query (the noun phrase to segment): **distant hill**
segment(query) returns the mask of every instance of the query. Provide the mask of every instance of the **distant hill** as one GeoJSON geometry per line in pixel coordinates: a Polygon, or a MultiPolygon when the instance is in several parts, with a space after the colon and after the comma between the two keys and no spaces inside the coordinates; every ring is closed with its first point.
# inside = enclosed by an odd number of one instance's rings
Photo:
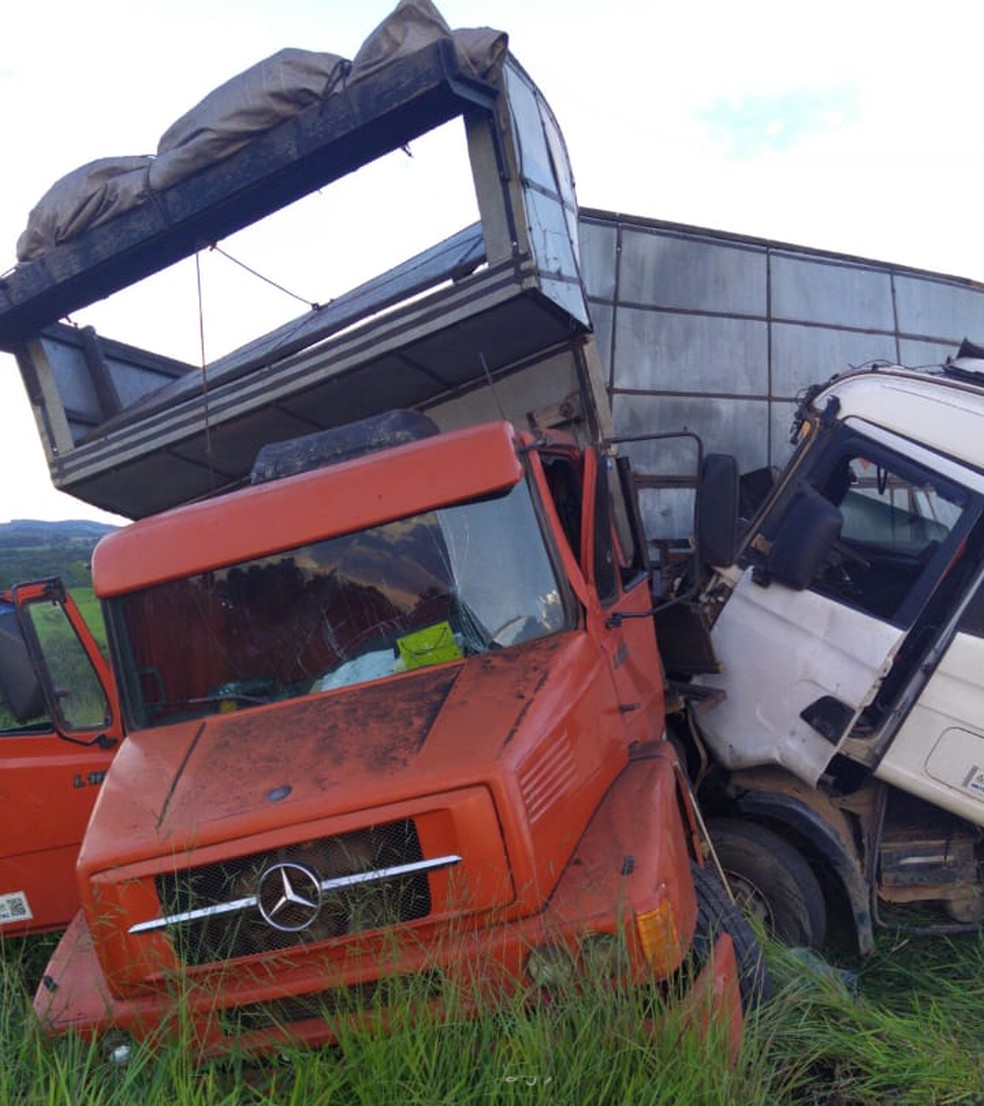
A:
{"type": "Polygon", "coordinates": [[[0,588],[6,589],[13,583],[59,575],[69,587],[84,587],[92,585],[89,567],[93,548],[101,538],[116,529],[113,525],[87,520],[47,521],[34,520],[13,520],[0,526],[0,588]]]}

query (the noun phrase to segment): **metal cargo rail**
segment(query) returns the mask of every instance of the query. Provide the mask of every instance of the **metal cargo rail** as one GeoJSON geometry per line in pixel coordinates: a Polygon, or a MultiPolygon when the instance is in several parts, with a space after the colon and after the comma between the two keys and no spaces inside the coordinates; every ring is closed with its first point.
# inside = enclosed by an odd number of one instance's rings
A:
{"type": "Polygon", "coordinates": [[[586,425],[591,433],[608,424],[607,403],[588,339],[589,318],[578,266],[576,203],[561,133],[538,89],[510,55],[493,84],[465,76],[449,43],[440,41],[331,97],[330,112],[318,104],[252,140],[244,150],[161,192],[152,203],[140,205],[18,267],[6,281],[0,301],[0,346],[14,351],[35,409],[54,484],[80,499],[126,516],[139,517],[244,482],[260,445],[364,417],[385,394],[387,406],[428,407],[446,427],[457,425],[456,406],[468,393],[494,417],[511,402],[508,384],[489,395],[488,381],[522,373],[546,359],[552,362],[548,381],[514,390],[519,406],[506,413],[525,425],[531,396],[542,392],[541,417],[586,425]],[[463,122],[481,221],[391,270],[204,367],[187,364],[55,321],[61,315],[151,274],[457,116],[463,122]]]}

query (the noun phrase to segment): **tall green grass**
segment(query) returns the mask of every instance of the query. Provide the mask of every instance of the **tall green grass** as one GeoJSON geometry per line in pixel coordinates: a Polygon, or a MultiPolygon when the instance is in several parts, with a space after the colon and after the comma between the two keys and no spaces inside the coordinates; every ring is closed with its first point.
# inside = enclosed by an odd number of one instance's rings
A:
{"type": "Polygon", "coordinates": [[[105,653],[107,636],[100,601],[96,598],[92,587],[71,587],[71,594],[83,618],[89,627],[99,645],[105,653]]]}
{"type": "Polygon", "coordinates": [[[100,1049],[72,1038],[46,1041],[30,1010],[30,992],[41,973],[50,940],[9,941],[0,951],[0,1104],[71,1104],[102,1106],[259,1103],[281,1106],[522,1106],[706,1104],[724,1106],[984,1106],[984,939],[966,936],[958,939],[884,940],[878,953],[856,967],[858,986],[791,952],[770,946],[769,958],[778,987],[774,1001],[749,1022],[739,1062],[729,1066],[721,1040],[699,1038],[683,1023],[678,1005],[661,997],[592,983],[533,1009],[512,1001],[475,1019],[464,1016],[452,993],[439,1017],[411,989],[392,1012],[389,1028],[341,1026],[339,1048],[311,1051],[289,1048],[259,1062],[244,1055],[195,1065],[192,1050],[179,1044],[137,1050],[127,1068],[108,1066],[100,1049]]]}

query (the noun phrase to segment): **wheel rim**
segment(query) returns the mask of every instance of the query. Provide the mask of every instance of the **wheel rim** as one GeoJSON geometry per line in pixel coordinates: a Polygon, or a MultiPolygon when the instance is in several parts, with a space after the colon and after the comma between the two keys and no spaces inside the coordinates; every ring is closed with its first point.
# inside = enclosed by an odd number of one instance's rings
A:
{"type": "Polygon", "coordinates": [[[775,919],[767,897],[754,882],[746,876],[725,869],[724,873],[737,906],[742,913],[759,921],[770,932],[775,932],[775,919]]]}

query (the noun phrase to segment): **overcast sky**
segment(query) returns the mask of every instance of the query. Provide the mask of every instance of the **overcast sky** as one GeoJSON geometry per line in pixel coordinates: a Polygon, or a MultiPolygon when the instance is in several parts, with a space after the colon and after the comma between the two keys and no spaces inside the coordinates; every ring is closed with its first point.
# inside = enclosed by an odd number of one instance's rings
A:
{"type": "MultiPolygon", "coordinates": [[[[509,32],[511,48],[549,99],[566,137],[582,205],[721,229],[984,280],[984,0],[826,0],[821,4],[736,0],[437,0],[451,26],[489,25],[509,32]]],[[[13,265],[15,244],[31,208],[58,176],[97,157],[152,153],[163,130],[214,86],[285,45],[351,56],[396,0],[34,0],[6,9],[0,47],[0,272],[13,265]]],[[[390,163],[398,184],[332,189],[332,215],[318,223],[320,273],[307,272],[301,293],[321,302],[379,267],[369,247],[404,234],[411,245],[427,245],[470,219],[471,198],[454,184],[411,194],[408,164],[390,163]],[[400,227],[379,231],[387,196],[396,194],[400,227]]],[[[0,439],[0,519],[108,517],[53,490],[14,360],[0,353],[0,397],[6,425],[0,439]]],[[[141,329],[168,330],[187,305],[188,268],[105,334],[158,348],[141,329]]],[[[325,206],[317,196],[299,214],[301,234],[308,234],[325,206]]]]}

